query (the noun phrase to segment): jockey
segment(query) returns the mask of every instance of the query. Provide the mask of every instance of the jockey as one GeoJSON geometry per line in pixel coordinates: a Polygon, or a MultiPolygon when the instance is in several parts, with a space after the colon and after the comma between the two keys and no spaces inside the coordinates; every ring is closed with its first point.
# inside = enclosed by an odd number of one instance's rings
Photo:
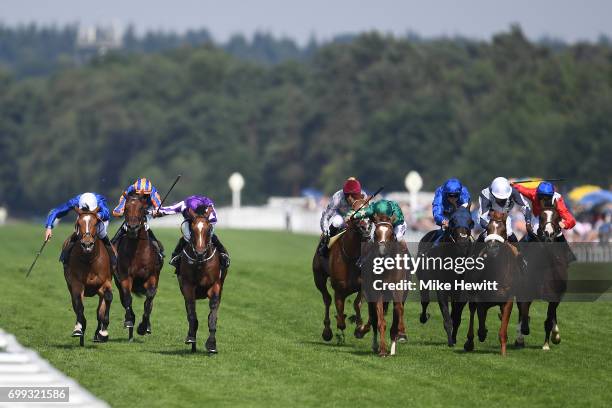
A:
{"type": "Polygon", "coordinates": [[[352,208],[354,201],[367,198],[367,194],[362,190],[360,182],[355,177],[350,177],[345,182],[342,189],[333,194],[328,205],[322,214],[320,221],[320,226],[322,233],[321,240],[319,246],[319,253],[324,257],[328,255],[327,246],[330,237],[336,234],[345,226],[344,217],[352,208]]]}
{"type": "MultiPolygon", "coordinates": [[[[485,229],[478,239],[481,243],[486,236],[486,229],[489,222],[489,211],[492,210],[509,214],[515,205],[519,207],[523,213],[527,224],[531,219],[531,210],[528,203],[518,191],[517,189],[513,188],[508,180],[503,177],[498,177],[493,180],[490,186],[483,189],[479,196],[479,202],[480,206],[479,213],[480,226],[485,229]]],[[[506,231],[509,242],[519,242],[512,228],[512,220],[510,215],[506,220],[506,231]]]]}
{"type": "Polygon", "coordinates": [[[217,221],[217,217],[213,202],[209,197],[193,195],[186,198],[184,200],[169,206],[160,207],[158,211],[154,213],[154,217],[159,217],[172,214],[182,213],[184,219],[181,225],[181,230],[183,234],[172,254],[170,264],[178,269],[180,262],[180,254],[186,244],[190,241],[191,236],[190,223],[191,217],[189,209],[198,214],[205,214],[208,209],[212,208],[208,219],[213,226],[213,231],[211,239],[221,256],[221,267],[225,270],[229,267],[230,263],[229,255],[226,249],[220,241],[218,237],[214,232],[214,226],[217,221]]]}
{"type": "MultiPolygon", "coordinates": [[[[575,219],[566,206],[563,198],[559,193],[555,192],[554,185],[545,181],[540,183],[537,188],[529,188],[518,183],[513,183],[513,187],[524,196],[531,201],[534,216],[538,218],[542,210],[542,205],[555,207],[561,219],[559,226],[563,229],[570,230],[577,224],[575,219]]],[[[562,232],[557,237],[557,242],[567,242],[562,232]]]]}
{"type": "Polygon", "coordinates": [[[436,189],[434,199],[432,203],[432,212],[435,223],[441,227],[436,233],[432,241],[437,244],[444,234],[444,230],[448,227],[450,215],[458,208],[462,206],[469,210],[470,202],[471,198],[468,190],[457,178],[452,178],[447,180],[444,184],[436,189]]]}
{"type": "MultiPolygon", "coordinates": [[[[97,223],[97,236],[104,244],[109,254],[113,267],[116,263],[116,258],[115,253],[107,234],[107,229],[110,217],[110,213],[106,204],[106,200],[103,196],[96,193],[86,192],[72,198],[63,204],[51,210],[46,221],[45,241],[49,240],[53,235],[52,230],[56,221],[62,218],[75,208],[90,211],[96,211],[100,222],[97,223]]],[[[70,252],[78,236],[74,232],[66,242],[65,242],[60,255],[60,260],[66,267],[68,261],[70,252]]]]}
{"type": "Polygon", "coordinates": [[[376,202],[371,203],[365,208],[356,212],[352,211],[349,212],[346,217],[346,222],[352,216],[356,219],[361,219],[368,218],[372,219],[377,215],[383,215],[389,217],[392,221],[395,236],[397,241],[402,242],[407,228],[404,218],[404,216],[398,203],[391,200],[382,199],[376,202]]]}
{"type": "MultiPolygon", "coordinates": [[[[142,195],[147,198],[149,214],[158,209],[161,204],[160,196],[152,182],[146,178],[139,178],[124,191],[119,199],[118,205],[114,209],[112,214],[116,217],[123,217],[126,202],[129,195],[142,195]]],[[[150,238],[157,247],[162,258],[164,257],[164,249],[162,244],[157,239],[146,222],[145,227],[147,230],[150,238]]],[[[115,243],[119,242],[126,233],[127,226],[119,229],[119,230],[111,242],[115,243]]],[[[147,220],[150,218],[147,215],[147,220]]]]}

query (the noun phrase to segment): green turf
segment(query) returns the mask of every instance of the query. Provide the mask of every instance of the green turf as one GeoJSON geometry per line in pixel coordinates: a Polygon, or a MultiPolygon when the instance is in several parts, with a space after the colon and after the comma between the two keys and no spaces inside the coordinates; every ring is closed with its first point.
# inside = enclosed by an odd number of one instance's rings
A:
{"type": "MultiPolygon", "coordinates": [[[[316,237],[269,232],[220,231],[220,236],[233,255],[220,310],[217,338],[219,354],[210,358],[202,351],[193,356],[183,342],[187,329],[183,300],[171,268],[165,265],[152,315],[153,334],[129,344],[126,331],[122,328],[123,312],[116,289],[111,312],[110,343],[92,344],[96,302],[93,298],[85,302],[89,327],[85,348],[78,348],[78,341],[70,336],[75,319],[57,256],[61,242],[69,230],[66,222],[46,249],[31,277],[24,280],[25,272],[41,242],[43,230],[27,224],[0,228],[0,327],[15,334],[20,342],[36,351],[101,398],[118,407],[149,406],[546,406],[607,406],[612,398],[612,343],[612,303],[563,303],[559,309],[562,343],[548,352],[541,351],[545,305],[539,302],[532,309],[532,335],[527,338],[528,348],[521,350],[510,349],[506,358],[500,357],[496,333],[500,321],[490,313],[488,340],[470,354],[446,347],[437,306],[431,308],[432,318],[425,326],[418,323],[418,304],[407,303],[407,343],[400,345],[397,357],[381,359],[370,353],[370,334],[362,341],[347,335],[346,345],[325,344],[321,338],[323,307],[319,293],[314,287],[310,265],[316,237]]],[[[203,301],[198,304],[200,327],[198,342],[201,350],[207,335],[206,320],[209,305],[203,301]]],[[[175,244],[179,230],[168,229],[155,231],[169,251],[175,244]]],[[[142,299],[135,299],[135,309],[140,319],[142,299]]],[[[465,339],[465,314],[459,343],[465,339]]]]}

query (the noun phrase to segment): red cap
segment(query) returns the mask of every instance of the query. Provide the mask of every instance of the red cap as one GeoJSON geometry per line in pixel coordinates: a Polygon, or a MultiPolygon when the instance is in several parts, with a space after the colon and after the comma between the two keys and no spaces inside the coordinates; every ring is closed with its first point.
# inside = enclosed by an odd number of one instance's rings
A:
{"type": "Polygon", "coordinates": [[[353,177],[351,177],[346,180],[344,184],[343,189],[344,194],[360,194],[362,190],[361,185],[359,181],[353,177]]]}

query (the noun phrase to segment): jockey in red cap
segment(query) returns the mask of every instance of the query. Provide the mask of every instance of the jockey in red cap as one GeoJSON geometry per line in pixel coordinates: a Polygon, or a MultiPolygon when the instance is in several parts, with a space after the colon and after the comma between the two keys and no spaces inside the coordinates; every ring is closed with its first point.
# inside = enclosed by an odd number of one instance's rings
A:
{"type": "Polygon", "coordinates": [[[355,200],[367,198],[367,194],[362,190],[360,182],[355,177],[349,177],[345,182],[342,189],[333,194],[328,205],[321,215],[320,226],[322,233],[322,237],[318,252],[323,256],[327,256],[327,245],[329,238],[339,232],[345,225],[344,218],[348,212],[352,209],[352,205],[355,200]]]}

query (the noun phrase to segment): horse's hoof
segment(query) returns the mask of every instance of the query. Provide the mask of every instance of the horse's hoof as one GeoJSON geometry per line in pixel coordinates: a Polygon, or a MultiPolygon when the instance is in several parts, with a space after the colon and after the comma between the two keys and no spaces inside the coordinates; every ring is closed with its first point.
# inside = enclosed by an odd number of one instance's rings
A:
{"type": "Polygon", "coordinates": [[[124,328],[133,328],[134,326],[134,322],[132,321],[126,321],[128,320],[124,321],[124,328]]]}
{"type": "Polygon", "coordinates": [[[422,313],[420,316],[419,321],[420,319],[420,323],[424,324],[429,320],[430,316],[430,314],[428,313],[422,313]]]}
{"type": "Polygon", "coordinates": [[[407,341],[407,337],[405,333],[402,333],[398,335],[398,337],[397,341],[400,343],[406,343],[407,341]]]}
{"type": "Polygon", "coordinates": [[[331,328],[324,328],[322,335],[323,340],[327,342],[331,341],[333,337],[333,334],[331,328]]]}
{"type": "Polygon", "coordinates": [[[382,358],[386,357],[389,355],[385,352],[382,352],[382,351],[378,353],[378,356],[382,358]]]}
{"type": "Polygon", "coordinates": [[[449,348],[451,348],[455,346],[455,343],[451,342],[453,341],[448,341],[447,345],[448,345],[449,348]]]}
{"type": "Polygon", "coordinates": [[[100,343],[104,343],[108,341],[109,337],[108,335],[102,335],[99,333],[97,333],[94,335],[93,342],[100,343]]]}
{"type": "Polygon", "coordinates": [[[464,345],[464,349],[466,352],[470,352],[474,350],[474,345],[473,341],[466,341],[464,345]]]}
{"type": "Polygon", "coordinates": [[[137,328],[137,334],[141,336],[147,334],[147,325],[143,323],[140,323],[137,328]]]}
{"type": "Polygon", "coordinates": [[[208,339],[205,344],[206,349],[209,354],[215,354],[217,353],[216,342],[215,340],[208,339]]]}
{"type": "Polygon", "coordinates": [[[83,331],[79,329],[75,329],[72,333],[71,337],[79,337],[83,336],[83,331]]]}
{"type": "Polygon", "coordinates": [[[362,327],[361,326],[357,326],[354,331],[354,337],[358,339],[362,339],[365,335],[366,334],[362,331],[362,327]]]}
{"type": "Polygon", "coordinates": [[[356,315],[352,315],[348,317],[349,322],[355,324],[357,322],[357,318],[356,315]]]}
{"type": "Polygon", "coordinates": [[[548,343],[545,343],[542,348],[543,351],[549,351],[550,349],[550,347],[548,343]]]}
{"type": "Polygon", "coordinates": [[[185,344],[192,344],[196,343],[196,337],[194,336],[187,336],[185,340],[185,344]]]}

